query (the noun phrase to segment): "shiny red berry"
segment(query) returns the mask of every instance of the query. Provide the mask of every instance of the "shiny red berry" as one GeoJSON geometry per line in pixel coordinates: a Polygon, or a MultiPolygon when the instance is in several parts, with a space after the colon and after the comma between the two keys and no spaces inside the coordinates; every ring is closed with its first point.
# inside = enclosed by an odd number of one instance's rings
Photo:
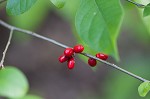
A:
{"type": "Polygon", "coordinates": [[[88,59],[88,64],[93,67],[96,66],[97,62],[95,59],[91,58],[88,59]]]}
{"type": "Polygon", "coordinates": [[[68,60],[68,57],[64,56],[66,55],[61,55],[59,58],[59,62],[63,63],[64,62],[68,60]]]}
{"type": "Polygon", "coordinates": [[[74,68],[75,62],[74,58],[70,58],[68,61],[68,65],[67,63],[68,67],[69,70],[70,68],[70,70],[74,68]]]}
{"type": "Polygon", "coordinates": [[[64,52],[64,55],[68,57],[71,57],[74,53],[74,52],[73,48],[66,48],[64,52]]]}
{"type": "Polygon", "coordinates": [[[107,60],[108,59],[108,55],[102,53],[98,53],[97,52],[96,57],[103,60],[107,60]]]}
{"type": "Polygon", "coordinates": [[[75,45],[73,50],[74,50],[75,53],[81,53],[84,49],[84,47],[82,45],[78,44],[79,45],[75,45]]]}

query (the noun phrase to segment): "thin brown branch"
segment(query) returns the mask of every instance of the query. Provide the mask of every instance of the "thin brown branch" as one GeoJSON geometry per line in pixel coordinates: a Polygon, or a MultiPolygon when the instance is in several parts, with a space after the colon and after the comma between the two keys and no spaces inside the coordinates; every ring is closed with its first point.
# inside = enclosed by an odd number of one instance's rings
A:
{"type": "MultiPolygon", "coordinates": [[[[54,44],[63,48],[67,48],[69,47],[65,45],[50,38],[45,37],[34,32],[26,30],[19,28],[13,26],[8,24],[5,22],[1,20],[0,21],[0,25],[1,25],[7,28],[7,29],[14,30],[24,33],[28,34],[41,39],[45,40],[54,44]]],[[[120,71],[133,77],[139,80],[144,82],[149,81],[143,78],[128,71],[114,64],[100,59],[96,57],[86,53],[80,53],[80,54],[85,56],[88,57],[92,58],[107,65],[116,69],[120,71]]]]}
{"type": "Polygon", "coordinates": [[[13,30],[12,28],[10,31],[10,33],[9,38],[4,51],[3,54],[0,64],[0,68],[4,69],[4,64],[3,66],[6,55],[8,49],[12,38],[13,30]]]}
{"type": "Polygon", "coordinates": [[[133,4],[140,8],[144,8],[145,6],[145,5],[135,2],[131,0],[125,0],[128,1],[128,2],[133,4]]]}

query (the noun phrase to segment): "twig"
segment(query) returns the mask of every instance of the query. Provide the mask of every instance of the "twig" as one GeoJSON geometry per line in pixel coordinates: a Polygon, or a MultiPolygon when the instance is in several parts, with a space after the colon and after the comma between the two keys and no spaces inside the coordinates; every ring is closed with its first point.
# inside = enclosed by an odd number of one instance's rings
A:
{"type": "MultiPolygon", "coordinates": [[[[38,34],[37,33],[22,29],[18,28],[8,24],[1,20],[0,19],[0,24],[5,27],[11,30],[11,29],[25,33],[36,37],[47,41],[59,46],[64,48],[68,48],[70,46],[67,46],[52,39],[42,36],[38,34]]],[[[147,81],[149,81],[145,79],[130,72],[118,66],[106,61],[100,59],[96,57],[86,53],[81,53],[81,55],[83,55],[87,57],[89,57],[95,59],[96,59],[96,60],[108,65],[109,66],[110,66],[118,70],[131,76],[139,80],[144,82],[147,81]]]]}
{"type": "Polygon", "coordinates": [[[129,75],[144,82],[149,81],[145,79],[130,72],[114,64],[100,59],[94,56],[90,55],[86,53],[80,53],[83,55],[97,60],[100,62],[101,62],[107,65],[116,69],[129,75]]]}
{"type": "Polygon", "coordinates": [[[31,31],[26,30],[15,27],[8,24],[1,20],[0,19],[0,24],[9,29],[14,29],[12,30],[17,31],[25,33],[33,36],[39,38],[50,42],[55,44],[64,48],[68,48],[69,47],[65,45],[58,42],[54,40],[43,36],[38,34],[31,31]]]}
{"type": "Polygon", "coordinates": [[[137,7],[144,8],[145,6],[146,5],[140,4],[131,0],[125,0],[127,1],[137,6],[137,7]]]}
{"type": "Polygon", "coordinates": [[[13,28],[12,30],[11,28],[9,38],[4,51],[3,54],[2,59],[0,63],[0,68],[3,69],[4,69],[4,65],[3,65],[7,51],[11,41],[13,32],[13,28]]]}

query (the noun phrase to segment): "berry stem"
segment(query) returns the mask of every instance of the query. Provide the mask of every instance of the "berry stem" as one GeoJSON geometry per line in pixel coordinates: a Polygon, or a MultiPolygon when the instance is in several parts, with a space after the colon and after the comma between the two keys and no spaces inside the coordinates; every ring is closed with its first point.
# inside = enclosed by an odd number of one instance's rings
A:
{"type": "MultiPolygon", "coordinates": [[[[69,46],[67,46],[54,40],[43,36],[31,31],[26,30],[19,28],[13,26],[8,24],[5,22],[1,20],[0,21],[0,25],[1,25],[7,28],[7,29],[19,31],[23,33],[25,33],[41,39],[45,40],[54,44],[63,48],[69,48],[69,46]]],[[[150,80],[147,80],[143,78],[128,71],[116,65],[100,59],[96,57],[86,53],[80,53],[80,54],[90,58],[92,58],[98,61],[108,65],[109,66],[110,66],[118,70],[131,76],[139,80],[145,82],[150,80]]]]}

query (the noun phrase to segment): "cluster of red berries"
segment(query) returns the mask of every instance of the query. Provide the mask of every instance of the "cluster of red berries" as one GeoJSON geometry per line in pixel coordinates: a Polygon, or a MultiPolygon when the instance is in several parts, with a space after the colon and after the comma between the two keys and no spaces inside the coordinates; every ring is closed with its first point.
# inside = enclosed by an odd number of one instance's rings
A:
{"type": "MultiPolygon", "coordinates": [[[[79,53],[83,52],[84,48],[82,45],[78,44],[79,45],[76,45],[72,48],[67,48],[64,50],[64,54],[59,57],[59,61],[62,63],[66,62],[67,60],[68,64],[67,65],[69,69],[73,69],[75,64],[75,60],[74,57],[75,53],[79,53]]],[[[103,60],[107,60],[108,56],[108,55],[102,53],[98,53],[97,52],[96,57],[103,60]]],[[[96,66],[97,62],[95,59],[91,58],[88,59],[88,64],[93,67],[96,66]]]]}
{"type": "Polygon", "coordinates": [[[75,48],[67,48],[64,50],[64,54],[59,57],[59,61],[62,63],[63,63],[67,61],[69,63],[67,64],[69,69],[73,69],[75,64],[74,54],[77,53],[81,53],[84,49],[85,48],[81,45],[77,45],[75,46],[73,47],[75,48]]]}

